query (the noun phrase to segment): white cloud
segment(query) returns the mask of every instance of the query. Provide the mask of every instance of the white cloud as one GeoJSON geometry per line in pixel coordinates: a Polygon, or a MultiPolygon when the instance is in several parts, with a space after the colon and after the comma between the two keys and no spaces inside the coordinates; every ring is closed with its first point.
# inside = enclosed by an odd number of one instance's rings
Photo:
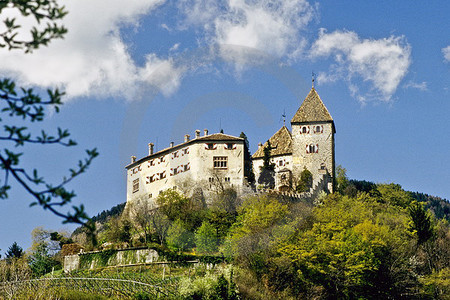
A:
{"type": "Polygon", "coordinates": [[[410,55],[411,49],[404,37],[392,37],[377,40],[369,39],[360,39],[356,33],[348,31],[337,31],[330,33],[326,33],[325,30],[321,30],[319,37],[314,43],[311,48],[311,56],[312,58],[333,56],[335,62],[332,66],[329,74],[320,75],[318,79],[331,80],[344,79],[350,81],[352,94],[362,101],[366,101],[371,98],[377,98],[385,101],[389,101],[407,72],[411,62],[410,55]],[[360,89],[356,87],[354,81],[360,78],[363,82],[370,83],[369,89],[366,93],[362,93],[360,89]]]}
{"type": "Polygon", "coordinates": [[[132,99],[137,85],[148,83],[169,93],[177,83],[183,71],[174,66],[170,59],[165,60],[158,58],[153,54],[147,56],[146,65],[142,68],[136,66],[129,54],[127,47],[121,39],[119,32],[120,27],[126,25],[136,26],[140,17],[149,12],[165,1],[161,0],[130,0],[126,2],[115,0],[80,0],[74,1],[67,0],[59,2],[67,7],[69,14],[64,18],[63,23],[69,30],[64,40],[55,40],[47,47],[42,47],[36,51],[32,55],[24,54],[19,51],[0,50],[0,72],[4,75],[13,76],[19,80],[22,84],[35,85],[43,87],[64,87],[69,97],[86,96],[124,96],[132,99]],[[167,81],[160,80],[168,77],[172,79],[167,81]],[[158,79],[154,79],[152,74],[157,75],[158,79]]]}
{"type": "Polygon", "coordinates": [[[316,13],[316,9],[305,0],[286,0],[282,1],[264,0],[257,1],[229,0],[220,5],[213,1],[199,0],[183,0],[179,7],[185,12],[185,26],[199,26],[203,29],[205,39],[208,44],[217,45],[220,55],[224,58],[238,64],[253,63],[255,58],[259,59],[268,55],[278,58],[294,58],[298,56],[306,43],[301,33],[314,17],[316,13]]]}
{"type": "Polygon", "coordinates": [[[448,62],[450,62],[450,46],[448,46],[442,49],[443,56],[444,54],[444,59],[448,62]]]}
{"type": "MultiPolygon", "coordinates": [[[[139,66],[134,62],[126,45],[119,34],[122,26],[138,26],[140,18],[149,14],[166,1],[164,0],[130,0],[126,2],[115,0],[61,0],[69,12],[63,22],[69,30],[64,40],[55,40],[47,47],[43,47],[31,55],[24,54],[19,51],[0,50],[0,74],[14,77],[23,84],[44,87],[61,87],[65,89],[69,97],[94,96],[102,97],[111,96],[133,99],[140,93],[140,89],[150,86],[168,94],[173,93],[179,86],[183,75],[190,70],[196,70],[203,65],[208,66],[219,56],[232,63],[239,69],[246,65],[258,64],[267,59],[295,59],[304,56],[307,43],[303,33],[316,15],[317,9],[305,0],[227,0],[223,2],[204,0],[181,0],[174,5],[179,13],[174,15],[176,24],[160,24],[160,29],[170,32],[195,28],[195,37],[201,45],[207,45],[197,54],[190,53],[181,47],[182,43],[175,43],[163,57],[147,52],[144,66],[139,66]]],[[[368,99],[367,95],[362,95],[360,85],[355,83],[355,79],[360,78],[364,84],[370,83],[371,91],[381,95],[384,100],[389,100],[407,71],[410,63],[410,47],[401,36],[377,40],[361,40],[355,32],[341,31],[330,33],[322,32],[311,48],[311,57],[333,57],[334,61],[328,73],[320,73],[318,77],[319,82],[334,81],[344,79],[349,81],[352,93],[360,99],[368,99]]],[[[442,50],[445,57],[450,56],[450,46],[442,50]]],[[[6,15],[3,10],[2,17],[6,15]]]]}
{"type": "Polygon", "coordinates": [[[145,82],[161,90],[164,95],[169,95],[173,93],[179,86],[181,81],[182,74],[187,70],[183,67],[174,68],[174,63],[172,59],[167,60],[163,60],[158,58],[155,54],[149,54],[146,58],[146,62],[145,67],[139,70],[139,77],[145,82]]]}
{"type": "Polygon", "coordinates": [[[410,81],[403,86],[405,89],[412,88],[417,89],[421,91],[427,91],[428,89],[427,82],[424,81],[424,82],[419,83],[411,81],[410,81]]]}
{"type": "Polygon", "coordinates": [[[222,13],[219,5],[219,1],[201,0],[180,0],[178,3],[178,8],[184,15],[184,26],[198,26],[202,27],[207,30],[209,29],[213,22],[216,17],[222,13]]]}

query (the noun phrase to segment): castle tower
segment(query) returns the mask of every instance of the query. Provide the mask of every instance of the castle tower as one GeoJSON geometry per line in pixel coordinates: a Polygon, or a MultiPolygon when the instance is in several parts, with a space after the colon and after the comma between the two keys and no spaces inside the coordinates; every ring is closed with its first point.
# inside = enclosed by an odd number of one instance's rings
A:
{"type": "Polygon", "coordinates": [[[313,86],[311,90],[294,116],[291,121],[293,146],[292,147],[293,169],[294,182],[299,178],[301,171],[305,168],[309,170],[313,176],[313,187],[323,181],[330,192],[334,192],[335,162],[334,135],[336,131],[333,119],[313,86]]]}

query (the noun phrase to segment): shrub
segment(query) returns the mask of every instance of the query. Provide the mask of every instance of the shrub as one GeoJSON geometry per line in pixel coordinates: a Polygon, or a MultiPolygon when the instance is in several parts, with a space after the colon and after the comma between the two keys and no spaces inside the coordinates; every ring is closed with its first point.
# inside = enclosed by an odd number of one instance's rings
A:
{"type": "Polygon", "coordinates": [[[297,192],[305,192],[309,191],[312,186],[313,182],[313,177],[311,172],[305,168],[301,173],[300,176],[296,189],[297,192]]]}
{"type": "Polygon", "coordinates": [[[204,221],[201,226],[197,231],[195,235],[195,242],[197,247],[197,251],[200,253],[204,253],[209,254],[217,251],[217,239],[214,228],[209,222],[205,221],[204,221]]]}

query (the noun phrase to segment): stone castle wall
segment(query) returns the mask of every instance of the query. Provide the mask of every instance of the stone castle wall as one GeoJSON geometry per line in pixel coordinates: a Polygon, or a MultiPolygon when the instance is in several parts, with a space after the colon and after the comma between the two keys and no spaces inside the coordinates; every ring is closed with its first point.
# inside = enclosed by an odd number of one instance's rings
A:
{"type": "MultiPolygon", "coordinates": [[[[324,172],[328,172],[333,179],[334,175],[334,141],[333,124],[330,122],[310,122],[312,123],[293,124],[292,127],[293,149],[293,175],[295,181],[305,167],[313,174],[313,186],[322,178],[324,172]]],[[[332,179],[331,179],[327,189],[331,192],[333,192],[333,188],[332,179]]]]}

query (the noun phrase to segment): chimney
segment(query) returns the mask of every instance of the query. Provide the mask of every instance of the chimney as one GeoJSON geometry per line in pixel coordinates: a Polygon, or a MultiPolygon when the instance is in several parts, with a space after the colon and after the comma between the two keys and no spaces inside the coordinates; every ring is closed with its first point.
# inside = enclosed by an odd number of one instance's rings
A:
{"type": "Polygon", "coordinates": [[[131,163],[132,163],[136,162],[136,156],[131,156],[131,163]]]}
{"type": "Polygon", "coordinates": [[[260,142],[258,145],[258,149],[262,147],[264,145],[260,142]]]}
{"type": "Polygon", "coordinates": [[[190,139],[190,137],[187,133],[184,137],[184,142],[188,142],[190,139]]]}
{"type": "Polygon", "coordinates": [[[195,133],[195,138],[199,138],[200,136],[200,130],[196,130],[195,133]]]}
{"type": "Polygon", "coordinates": [[[174,142],[170,142],[170,148],[174,147],[174,142]]]}
{"type": "Polygon", "coordinates": [[[154,150],[154,144],[153,143],[149,143],[148,146],[149,155],[152,155],[154,150]]]}
{"type": "Polygon", "coordinates": [[[208,129],[204,129],[204,136],[207,136],[208,134],[208,129]]]}

